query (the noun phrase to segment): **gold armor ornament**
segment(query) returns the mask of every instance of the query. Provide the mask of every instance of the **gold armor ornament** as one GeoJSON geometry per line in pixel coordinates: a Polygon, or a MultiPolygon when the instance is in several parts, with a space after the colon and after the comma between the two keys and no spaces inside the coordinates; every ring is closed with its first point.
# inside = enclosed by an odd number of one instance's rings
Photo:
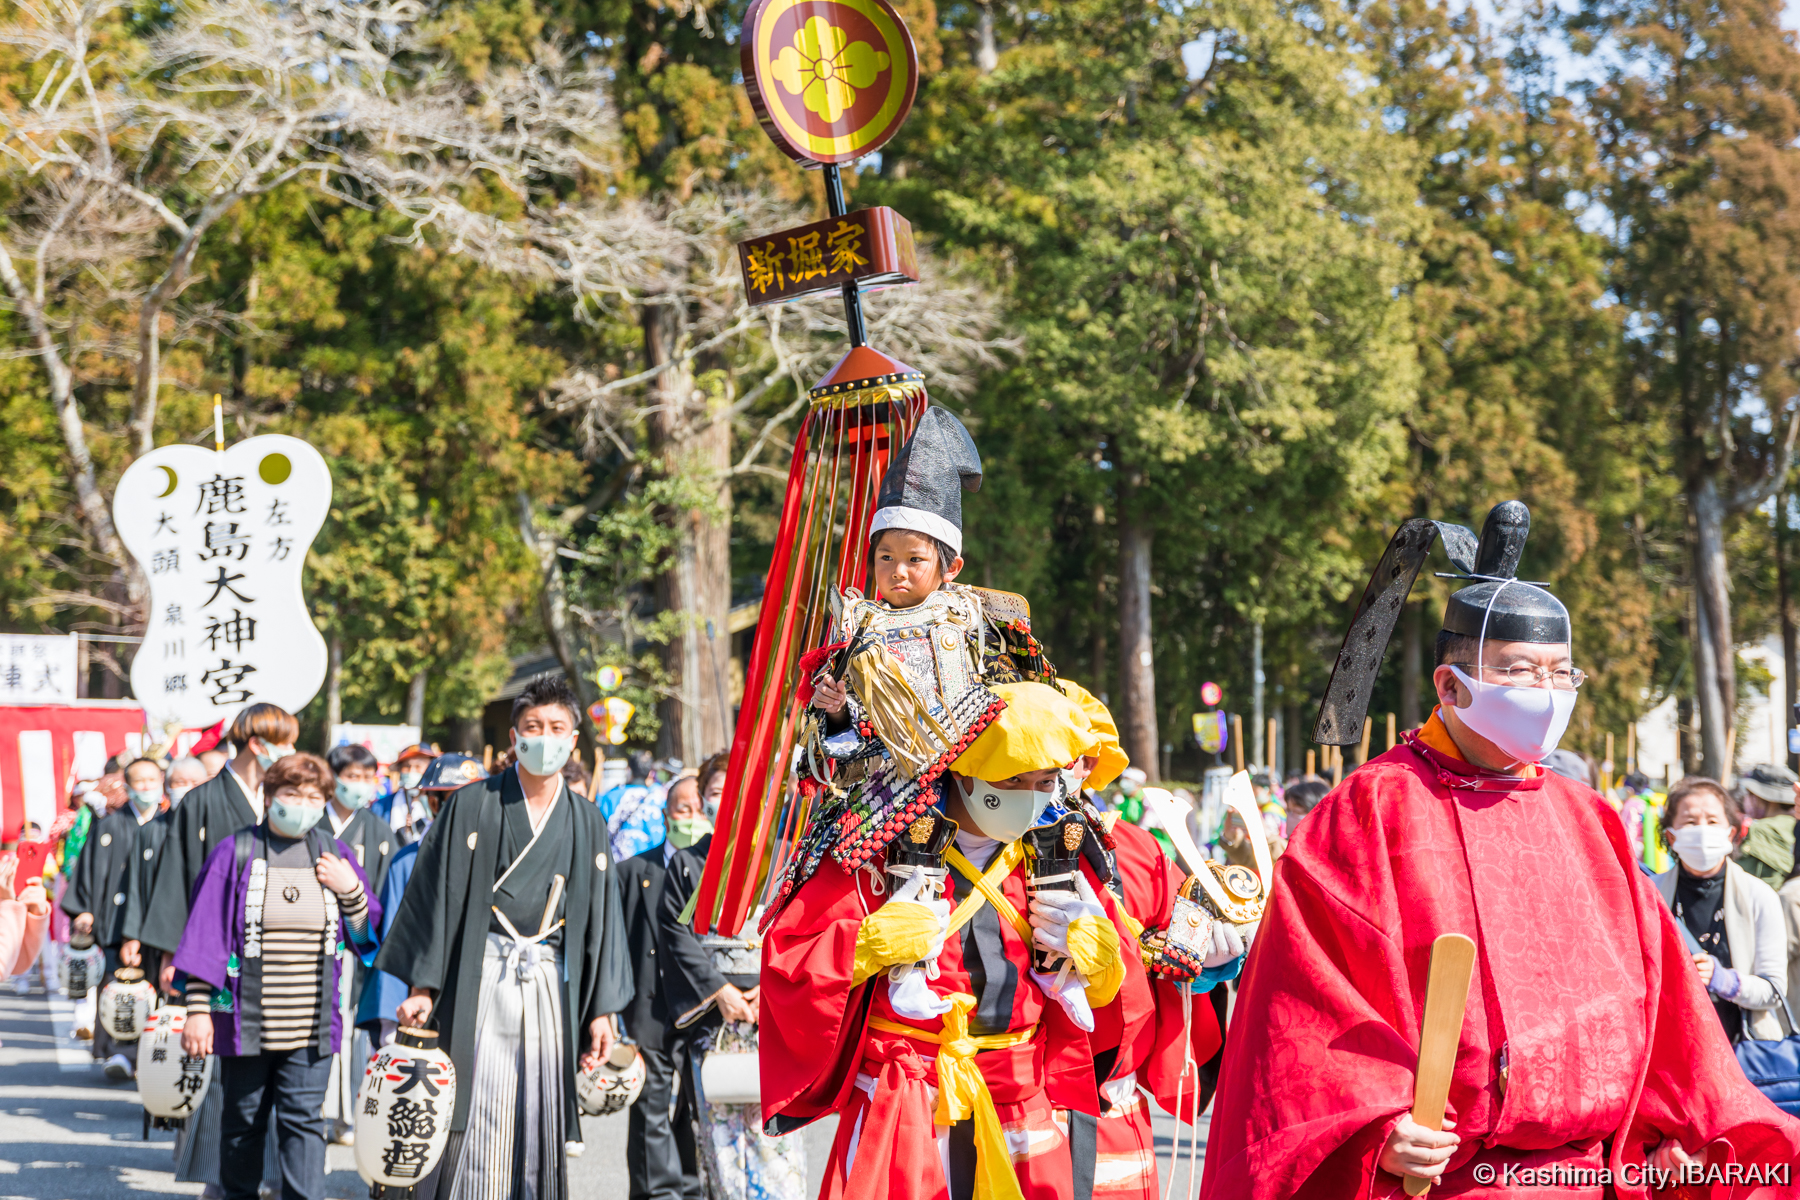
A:
{"type": "Polygon", "coordinates": [[[1209,863],[1204,873],[1186,878],[1180,886],[1172,910],[1169,926],[1166,930],[1145,930],[1140,937],[1140,951],[1146,966],[1158,974],[1197,975],[1208,952],[1215,923],[1223,919],[1239,926],[1261,920],[1267,899],[1258,874],[1245,866],[1209,863]]]}
{"type": "MultiPolygon", "coordinates": [[[[879,739],[901,777],[910,780],[935,771],[962,749],[999,700],[983,685],[1025,678],[1012,656],[1013,640],[1029,628],[1029,606],[1021,595],[948,583],[911,608],[896,609],[851,587],[832,597],[834,640],[847,643],[841,673],[862,709],[871,734],[879,739]]],[[[822,737],[824,729],[815,722],[815,734],[822,737]]]]}

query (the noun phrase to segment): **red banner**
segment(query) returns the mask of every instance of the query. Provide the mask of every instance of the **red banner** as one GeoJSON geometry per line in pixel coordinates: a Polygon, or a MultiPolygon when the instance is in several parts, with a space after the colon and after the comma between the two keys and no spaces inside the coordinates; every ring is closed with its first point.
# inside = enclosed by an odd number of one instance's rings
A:
{"type": "Polygon", "coordinates": [[[145,711],[134,705],[76,705],[50,707],[0,706],[0,841],[16,841],[28,817],[46,827],[66,805],[79,754],[85,775],[97,776],[90,761],[141,749],[145,731],[145,711]]]}

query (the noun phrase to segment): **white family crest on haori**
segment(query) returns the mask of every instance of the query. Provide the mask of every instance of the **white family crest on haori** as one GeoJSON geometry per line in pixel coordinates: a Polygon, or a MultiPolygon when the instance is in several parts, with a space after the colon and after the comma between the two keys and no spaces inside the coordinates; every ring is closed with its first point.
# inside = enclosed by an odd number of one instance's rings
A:
{"type": "Polygon", "coordinates": [[[323,456],[306,442],[284,435],[263,435],[244,440],[220,452],[189,445],[165,445],[137,459],[123,474],[114,497],[114,519],[121,538],[142,567],[150,587],[148,623],[132,668],[132,691],[157,723],[177,721],[192,729],[228,720],[248,703],[270,702],[296,713],[317,693],[326,673],[327,649],[309,614],[300,584],[307,550],[324,522],[331,498],[331,478],[323,456]]]}

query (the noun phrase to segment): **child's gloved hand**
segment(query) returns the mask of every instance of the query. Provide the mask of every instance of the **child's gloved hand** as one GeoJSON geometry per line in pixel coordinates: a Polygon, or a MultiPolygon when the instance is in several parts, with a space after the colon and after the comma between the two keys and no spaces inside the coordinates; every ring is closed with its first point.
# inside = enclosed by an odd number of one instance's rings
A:
{"type": "Polygon", "coordinates": [[[815,680],[815,689],[812,701],[812,706],[833,717],[842,716],[847,709],[848,692],[845,684],[826,673],[821,673],[815,680]]]}

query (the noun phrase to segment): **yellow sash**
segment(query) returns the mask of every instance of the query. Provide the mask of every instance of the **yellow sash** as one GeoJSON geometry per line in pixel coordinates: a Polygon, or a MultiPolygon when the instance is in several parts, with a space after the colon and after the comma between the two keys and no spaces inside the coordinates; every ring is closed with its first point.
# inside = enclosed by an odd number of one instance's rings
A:
{"type": "Polygon", "coordinates": [[[1025,850],[1022,840],[1013,842],[1005,846],[985,875],[952,844],[945,851],[945,861],[973,885],[973,891],[950,916],[948,928],[952,935],[976,915],[983,903],[991,903],[1002,918],[1010,922],[1021,938],[1028,946],[1032,944],[1032,932],[1028,922],[1002,893],[999,885],[1024,860],[1025,850]]]}
{"type": "Polygon", "coordinates": [[[871,1016],[868,1028],[937,1045],[938,1099],[934,1120],[940,1127],[973,1117],[977,1164],[974,1200],[1024,1200],[989,1087],[973,1060],[979,1051],[1014,1047],[1028,1043],[1036,1033],[1036,1026],[994,1035],[971,1035],[968,1031],[968,1015],[977,1002],[968,993],[954,993],[945,997],[954,1007],[943,1017],[944,1027],[939,1034],[871,1016]]]}

